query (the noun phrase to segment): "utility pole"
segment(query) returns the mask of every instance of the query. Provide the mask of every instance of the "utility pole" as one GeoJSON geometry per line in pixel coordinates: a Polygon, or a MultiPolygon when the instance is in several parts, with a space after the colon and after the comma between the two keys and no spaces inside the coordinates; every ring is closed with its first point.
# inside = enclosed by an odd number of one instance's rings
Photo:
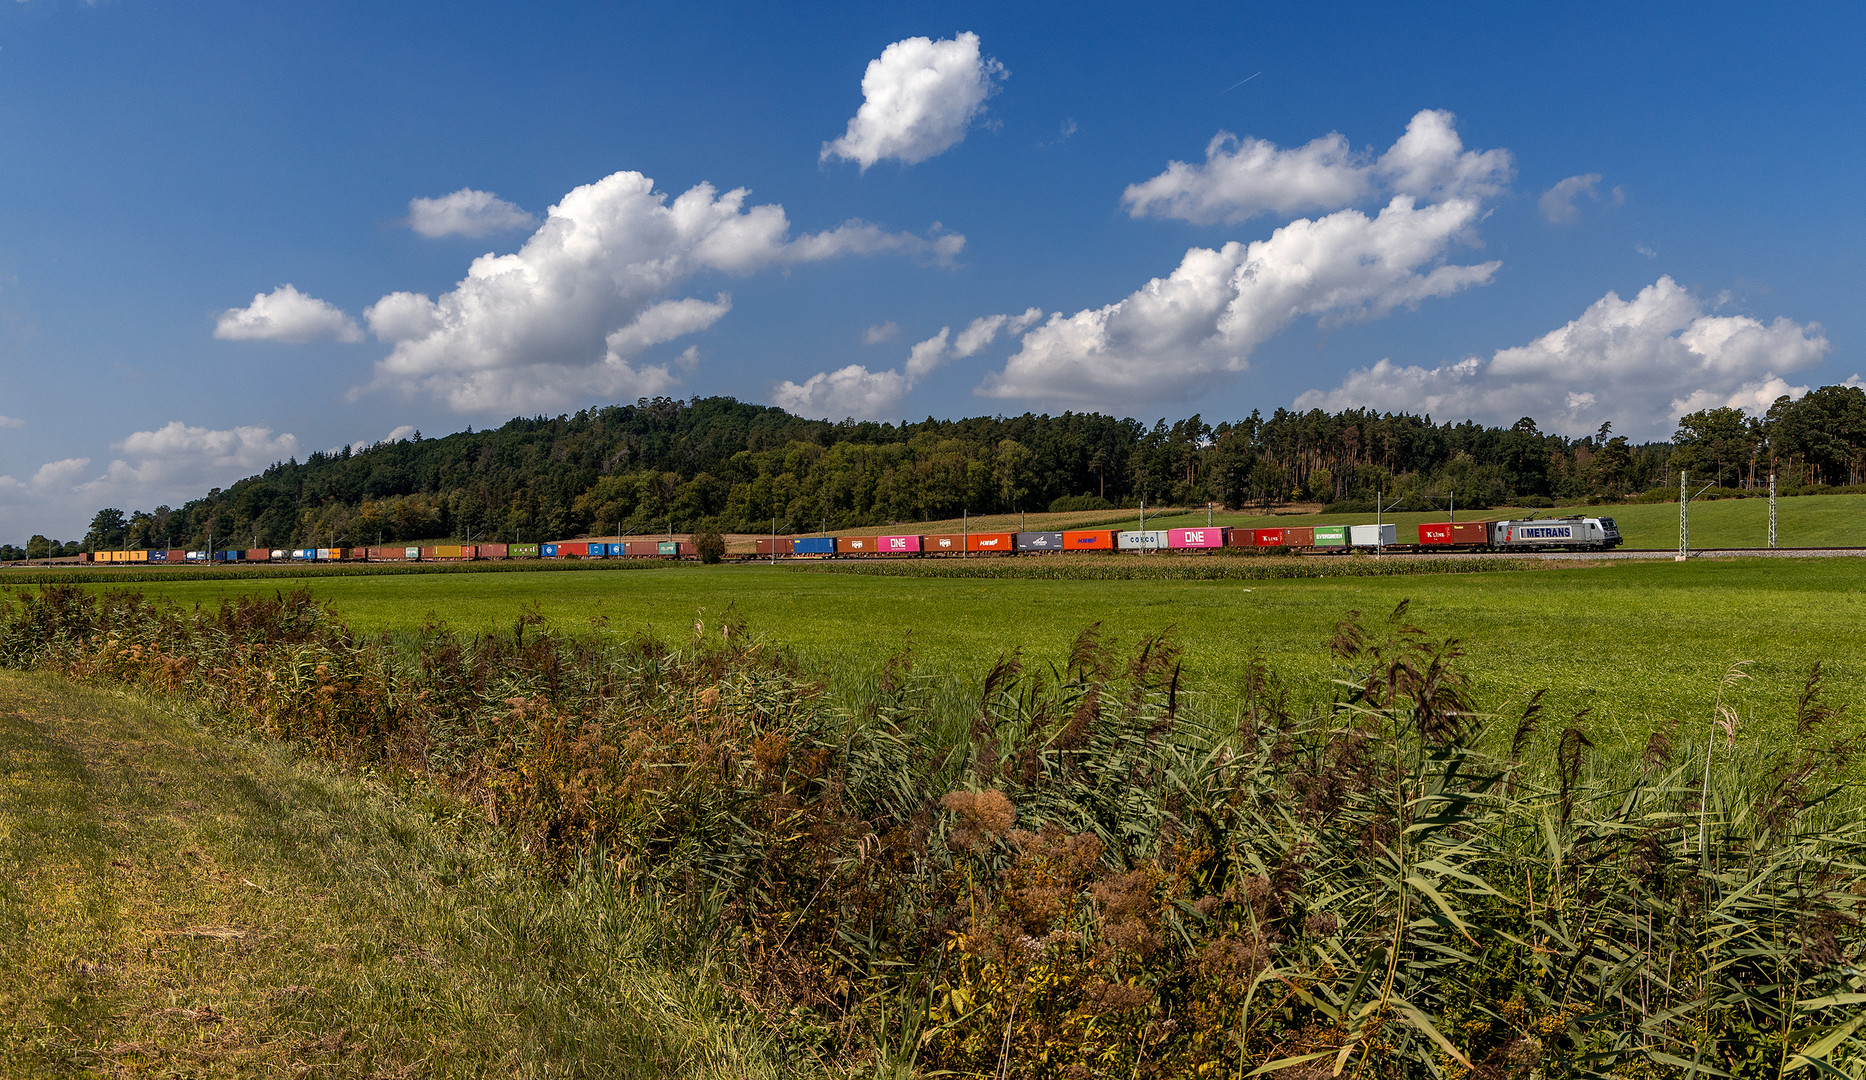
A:
{"type": "Polygon", "coordinates": [[[1777,522],[1777,487],[1775,474],[1771,473],[1769,477],[1769,492],[1767,545],[1770,550],[1776,549],[1778,545],[1777,522]]]}
{"type": "Polygon", "coordinates": [[[1376,497],[1376,557],[1383,555],[1383,490],[1377,488],[1376,497]]]}
{"type": "Polygon", "coordinates": [[[1679,502],[1680,508],[1679,531],[1679,550],[1675,560],[1682,562],[1688,559],[1689,550],[1688,529],[1688,514],[1687,473],[1681,469],[1679,475],[1679,502]]]}
{"type": "Polygon", "coordinates": [[[1208,501],[1208,528],[1212,526],[1213,522],[1212,518],[1213,512],[1212,507],[1213,505],[1211,501],[1208,501]]]}
{"type": "Polygon", "coordinates": [[[969,507],[962,508],[962,558],[968,557],[969,551],[969,507]]]}

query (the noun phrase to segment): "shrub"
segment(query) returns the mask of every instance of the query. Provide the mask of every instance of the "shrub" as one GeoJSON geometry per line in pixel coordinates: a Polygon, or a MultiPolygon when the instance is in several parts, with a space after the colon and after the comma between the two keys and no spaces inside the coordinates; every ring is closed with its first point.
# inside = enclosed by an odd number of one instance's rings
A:
{"type": "Polygon", "coordinates": [[[726,554],[726,540],[718,531],[706,530],[694,533],[692,538],[695,550],[701,562],[708,565],[720,563],[726,554]]]}
{"type": "Polygon", "coordinates": [[[1110,510],[1114,508],[1113,504],[1099,495],[1082,494],[1058,497],[1050,503],[1048,509],[1054,513],[1110,510]]]}

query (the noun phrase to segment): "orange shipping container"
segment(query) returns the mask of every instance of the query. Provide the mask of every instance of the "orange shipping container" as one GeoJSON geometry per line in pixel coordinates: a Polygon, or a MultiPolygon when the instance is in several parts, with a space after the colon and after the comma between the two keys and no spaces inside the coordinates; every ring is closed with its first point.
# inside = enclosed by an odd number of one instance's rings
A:
{"type": "Polygon", "coordinates": [[[966,539],[964,534],[937,534],[923,537],[923,552],[935,554],[964,552],[966,539]]]}
{"type": "Polygon", "coordinates": [[[1284,529],[1284,546],[1289,547],[1314,547],[1314,527],[1290,527],[1284,529]]]}
{"type": "Polygon", "coordinates": [[[839,537],[836,541],[836,550],[838,554],[874,554],[877,550],[877,537],[839,537]]]}
{"type": "Polygon", "coordinates": [[[1015,544],[1014,533],[978,533],[967,536],[967,547],[968,551],[993,552],[1010,552],[1014,550],[1015,544]]]}
{"type": "Polygon", "coordinates": [[[1113,531],[1107,530],[1076,530],[1062,533],[1064,550],[1115,550],[1115,540],[1113,531]]]}

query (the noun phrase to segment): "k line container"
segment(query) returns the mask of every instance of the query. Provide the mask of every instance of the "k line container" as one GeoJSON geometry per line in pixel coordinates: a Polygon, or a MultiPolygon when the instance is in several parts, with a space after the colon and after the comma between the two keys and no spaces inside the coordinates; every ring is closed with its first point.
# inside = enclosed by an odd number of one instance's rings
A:
{"type": "Polygon", "coordinates": [[[965,551],[965,534],[936,534],[922,537],[922,551],[926,553],[959,553],[965,551]]]}
{"type": "Polygon", "coordinates": [[[1216,527],[1184,528],[1167,530],[1169,549],[1206,549],[1224,547],[1224,529],[1216,527]]]}
{"type": "Polygon", "coordinates": [[[1489,522],[1464,522],[1458,523],[1446,522],[1442,523],[1423,523],[1418,527],[1419,543],[1423,545],[1480,545],[1489,543],[1489,522]]]}
{"type": "Polygon", "coordinates": [[[1007,552],[1015,550],[1015,536],[1010,533],[974,533],[967,536],[967,550],[977,552],[1007,552]]]}
{"type": "Polygon", "coordinates": [[[837,554],[873,554],[878,550],[877,543],[878,537],[836,537],[835,550],[837,554]]]}
{"type": "Polygon", "coordinates": [[[1115,536],[1112,530],[1077,530],[1062,532],[1064,550],[1115,550],[1115,536]]]}
{"type": "Polygon", "coordinates": [[[1022,532],[1015,534],[1015,551],[1063,551],[1063,535],[1060,531],[1046,532],[1022,532]]]}
{"type": "Polygon", "coordinates": [[[1129,530],[1117,533],[1116,542],[1118,550],[1139,550],[1146,551],[1167,549],[1169,544],[1167,530],[1129,530]]]}
{"type": "Polygon", "coordinates": [[[1350,526],[1349,538],[1351,546],[1360,547],[1371,547],[1397,544],[1396,526],[1392,524],[1362,524],[1350,526]]]}
{"type": "Polygon", "coordinates": [[[1286,540],[1285,536],[1286,530],[1280,526],[1276,528],[1260,528],[1252,530],[1253,534],[1254,546],[1261,547],[1285,547],[1286,540]]]}
{"type": "Polygon", "coordinates": [[[1339,525],[1313,527],[1313,542],[1315,547],[1344,547],[1348,545],[1348,539],[1347,526],[1339,525]]]}
{"type": "Polygon", "coordinates": [[[836,553],[836,539],[832,537],[803,537],[792,540],[793,553],[799,555],[828,555],[836,553]]]}

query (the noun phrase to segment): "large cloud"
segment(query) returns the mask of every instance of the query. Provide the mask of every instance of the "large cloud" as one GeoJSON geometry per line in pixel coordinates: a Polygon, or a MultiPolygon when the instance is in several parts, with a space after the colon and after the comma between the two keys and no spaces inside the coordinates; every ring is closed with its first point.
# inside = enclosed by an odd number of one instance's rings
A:
{"type": "Polygon", "coordinates": [[[1450,112],[1426,109],[1413,116],[1405,132],[1385,153],[1355,152],[1340,133],[1327,134],[1301,147],[1284,149],[1269,141],[1219,132],[1208,145],[1203,165],[1172,161],[1162,174],[1126,188],[1122,200],[1131,215],[1176,218],[1199,224],[1238,222],[1263,214],[1334,210],[1372,198],[1403,194],[1422,199],[1481,199],[1500,190],[1512,174],[1511,156],[1505,150],[1465,151],[1450,112]]]}
{"type": "Polygon", "coordinates": [[[1002,331],[1015,335],[1042,317],[1042,309],[1031,308],[1018,315],[998,314],[976,318],[954,338],[950,327],[942,327],[939,333],[912,346],[908,358],[900,369],[872,372],[863,365],[850,365],[837,370],[817,373],[801,384],[786,380],[773,391],[773,403],[793,413],[809,417],[897,420],[905,394],[949,359],[970,357],[990,345],[1002,331]]]}
{"type": "Polygon", "coordinates": [[[373,386],[428,392],[457,411],[513,412],[555,408],[587,397],[628,398],[661,392],[676,381],[666,364],[639,364],[639,354],[652,346],[706,329],[730,310],[730,297],[722,292],[711,299],[669,296],[694,277],[711,272],[737,275],[851,254],[900,253],[948,265],[964,246],[964,236],[935,230],[929,237],[887,232],[872,224],[853,220],[833,230],[792,238],[783,207],[748,204],[745,188],[719,193],[711,184],[699,184],[671,200],[640,173],[620,172],[566,194],[517,253],[480,255],[453,289],[436,299],[412,291],[388,294],[364,312],[372,331],[394,349],[378,364],[373,386]]]}
{"type": "Polygon", "coordinates": [[[1023,337],[1020,350],[977,390],[989,397],[1038,399],[1077,407],[1131,409],[1136,403],[1187,400],[1247,366],[1251,351],[1301,317],[1316,316],[1335,321],[1377,317],[1428,298],[1443,296],[1490,281],[1500,264],[1457,265],[1444,260],[1453,243],[1468,236],[1483,212],[1477,198],[1460,197],[1420,206],[1412,195],[1398,195],[1373,218],[1352,209],[1284,225],[1265,240],[1189,250],[1172,275],[1154,279],[1125,299],[1068,316],[1059,313],[1023,337]]]}
{"type": "Polygon", "coordinates": [[[533,216],[516,205],[488,192],[464,188],[437,198],[414,198],[409,203],[409,225],[417,233],[432,238],[454,235],[476,238],[529,226],[536,221],[533,216]]]}
{"type": "Polygon", "coordinates": [[[1609,420],[1619,432],[1638,438],[1668,438],[1679,416],[1698,409],[1725,406],[1763,410],[1780,395],[1805,393],[1806,386],[1791,386],[1782,376],[1818,364],[1830,348],[1818,325],[1778,318],[1767,325],[1751,317],[1712,315],[1698,298],[1666,275],[1627,301],[1610,292],[1574,320],[1526,345],[1501,349],[1488,360],[1472,357],[1440,367],[1397,366],[1385,360],[1351,373],[1337,388],[1307,392],[1297,399],[1297,408],[1401,410],[1502,424],[1530,415],[1544,427],[1573,437],[1590,433],[1609,420]]]}
{"type": "Polygon", "coordinates": [[[229,309],[219,316],[214,332],[214,338],[226,340],[268,340],[291,343],[303,343],[324,338],[353,343],[362,340],[362,331],[343,311],[325,301],[306,295],[287,282],[270,293],[256,294],[249,307],[229,309]]]}
{"type": "Polygon", "coordinates": [[[35,532],[63,539],[79,538],[96,510],[108,506],[148,509],[162,503],[177,504],[254,473],[272,463],[301,455],[303,449],[295,436],[255,425],[218,430],[172,421],[157,429],[134,432],[111,446],[119,453],[100,472],[92,467],[93,458],[77,457],[46,463],[25,481],[0,475],[0,518],[19,533],[0,539],[21,544],[27,535],[35,532]]]}
{"type": "Polygon", "coordinates": [[[981,56],[979,36],[967,31],[945,41],[916,36],[890,44],[868,65],[861,83],[865,99],[841,138],[823,144],[820,161],[834,157],[857,162],[863,171],[884,158],[912,164],[934,157],[962,141],[987,100],[1008,73],[997,60],[981,56]]]}

